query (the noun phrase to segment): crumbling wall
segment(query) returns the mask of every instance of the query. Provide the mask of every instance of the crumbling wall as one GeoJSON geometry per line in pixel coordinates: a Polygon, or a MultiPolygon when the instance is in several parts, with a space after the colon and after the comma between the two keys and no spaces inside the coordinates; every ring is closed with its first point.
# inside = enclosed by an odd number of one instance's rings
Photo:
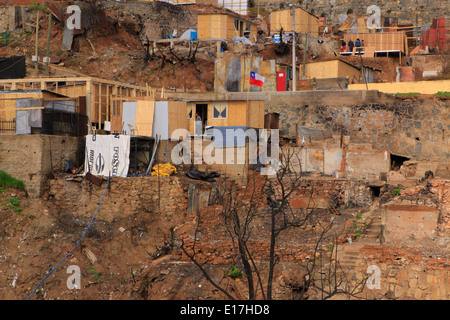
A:
{"type": "Polygon", "coordinates": [[[139,20],[142,27],[140,31],[139,36],[142,41],[151,40],[167,39],[176,29],[177,33],[177,37],[181,36],[186,29],[196,28],[196,16],[181,6],[176,6],[168,3],[156,1],[152,2],[139,1],[129,2],[102,1],[99,6],[107,11],[109,15],[117,15],[119,19],[125,13],[134,15],[139,20]]]}
{"type": "Polygon", "coordinates": [[[378,299],[382,298],[393,299],[436,300],[448,300],[450,293],[450,274],[446,267],[445,260],[438,256],[434,255],[423,255],[417,252],[407,252],[383,246],[369,246],[361,249],[359,253],[355,268],[355,282],[361,281],[365,277],[375,274],[374,271],[379,275],[379,283],[375,281],[375,277],[367,279],[369,286],[366,285],[362,295],[368,299],[378,299]],[[367,271],[370,265],[373,271],[369,273],[367,271]]]}
{"type": "MultiPolygon", "coordinates": [[[[161,213],[166,219],[171,220],[175,217],[182,218],[186,215],[188,204],[188,193],[180,182],[178,178],[173,176],[152,177],[148,176],[139,177],[119,178],[115,177],[110,179],[110,184],[106,192],[96,218],[108,222],[118,221],[122,219],[129,219],[141,213],[161,213]]],[[[91,217],[97,208],[104,191],[106,180],[100,187],[94,185],[85,179],[80,182],[72,181],[68,181],[64,179],[53,179],[49,181],[49,189],[47,197],[51,200],[60,211],[66,214],[73,214],[82,217],[91,217]]]]}
{"type": "Polygon", "coordinates": [[[364,181],[358,181],[339,179],[330,179],[318,180],[305,178],[299,189],[295,191],[291,197],[290,204],[291,208],[306,208],[309,206],[310,208],[327,209],[331,207],[334,208],[367,208],[371,206],[374,200],[370,182],[364,181]]]}
{"type": "Polygon", "coordinates": [[[280,114],[280,128],[285,128],[280,131],[280,135],[295,138],[295,124],[322,130],[337,135],[341,134],[350,136],[350,141],[357,143],[368,143],[374,148],[380,150],[386,150],[391,153],[405,156],[420,160],[448,161],[450,157],[450,111],[446,101],[437,100],[406,100],[396,99],[391,102],[381,103],[363,103],[355,105],[349,103],[341,105],[329,104],[320,105],[316,104],[301,105],[300,102],[281,105],[276,102],[266,101],[267,112],[275,112],[280,114]]]}
{"type": "MultiPolygon", "coordinates": [[[[327,18],[327,23],[332,24],[343,24],[339,19],[339,15],[346,15],[351,12],[357,16],[366,16],[367,8],[372,5],[376,5],[380,8],[382,20],[385,17],[397,17],[399,24],[407,24],[411,23],[424,24],[431,23],[433,18],[442,17],[443,13],[448,11],[449,1],[433,1],[413,0],[391,1],[360,1],[336,0],[332,1],[322,0],[304,0],[299,2],[303,9],[319,17],[324,16],[327,18]]],[[[288,9],[288,3],[280,0],[260,0],[259,6],[269,11],[284,9],[288,9]]]]}

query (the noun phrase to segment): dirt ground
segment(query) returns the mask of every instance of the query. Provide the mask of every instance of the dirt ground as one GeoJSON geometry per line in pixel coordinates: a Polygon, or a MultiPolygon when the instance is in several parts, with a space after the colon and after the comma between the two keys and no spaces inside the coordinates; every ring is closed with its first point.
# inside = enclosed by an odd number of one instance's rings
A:
{"type": "MultiPolygon", "coordinates": [[[[109,223],[95,218],[85,234],[91,218],[84,218],[63,212],[48,198],[32,199],[21,189],[9,188],[2,188],[0,214],[2,225],[0,233],[0,299],[7,300],[51,300],[55,299],[72,300],[138,300],[143,299],[160,300],[183,300],[222,299],[227,298],[211,285],[195,265],[182,255],[179,249],[166,246],[169,242],[169,234],[161,231],[170,227],[172,222],[160,222],[156,227],[151,213],[143,213],[118,222],[109,223]],[[81,272],[81,289],[68,289],[67,282],[69,277],[68,268],[73,265],[78,266],[81,272]],[[17,199],[19,203],[15,208],[9,205],[12,198],[17,199]]],[[[246,299],[246,287],[242,280],[225,277],[224,272],[231,266],[224,257],[230,254],[214,244],[227,240],[227,231],[217,226],[219,222],[214,206],[202,212],[202,221],[206,227],[202,240],[206,248],[214,248],[211,257],[215,257],[207,267],[212,277],[239,299],[246,299]]],[[[276,284],[277,298],[292,298],[292,288],[284,282],[283,275],[289,262],[285,261],[283,265],[284,270],[279,269],[276,284]]],[[[175,228],[178,236],[193,234],[196,218],[196,214],[189,215],[185,222],[175,228]]],[[[255,233],[255,238],[263,238],[267,233],[261,229],[255,233]]],[[[193,180],[180,176],[186,185],[193,180]]],[[[300,266],[293,265],[289,270],[294,270],[300,266]]]]}

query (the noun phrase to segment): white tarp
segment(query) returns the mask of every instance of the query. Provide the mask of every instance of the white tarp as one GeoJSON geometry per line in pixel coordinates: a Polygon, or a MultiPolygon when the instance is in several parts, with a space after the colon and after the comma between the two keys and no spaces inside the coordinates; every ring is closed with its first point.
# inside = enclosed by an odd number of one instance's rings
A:
{"type": "Polygon", "coordinates": [[[152,133],[152,137],[157,137],[155,136],[159,134],[160,140],[169,140],[169,130],[168,101],[156,101],[155,104],[153,123],[152,133]]]}
{"type": "Polygon", "coordinates": [[[86,142],[85,173],[89,172],[94,175],[109,176],[107,175],[115,176],[126,177],[128,173],[129,165],[130,139],[130,135],[86,135],[86,142]]]}
{"type": "Polygon", "coordinates": [[[130,135],[134,134],[135,124],[136,111],[137,107],[137,102],[123,102],[123,114],[122,118],[123,124],[122,132],[126,135],[130,135]]]}

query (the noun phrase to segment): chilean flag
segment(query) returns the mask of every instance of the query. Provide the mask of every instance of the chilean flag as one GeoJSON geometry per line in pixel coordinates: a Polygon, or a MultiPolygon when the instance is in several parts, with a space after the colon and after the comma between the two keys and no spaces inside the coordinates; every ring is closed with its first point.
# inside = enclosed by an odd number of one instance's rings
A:
{"type": "Polygon", "coordinates": [[[264,83],[265,79],[266,78],[254,72],[251,72],[250,75],[250,84],[252,85],[256,85],[262,87],[264,83]]]}

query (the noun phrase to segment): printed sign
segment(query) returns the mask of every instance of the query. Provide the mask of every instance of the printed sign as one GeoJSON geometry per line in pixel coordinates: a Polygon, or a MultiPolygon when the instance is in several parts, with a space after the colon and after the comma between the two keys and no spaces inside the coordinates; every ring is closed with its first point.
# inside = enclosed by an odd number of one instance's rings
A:
{"type": "Polygon", "coordinates": [[[89,172],[94,175],[109,176],[117,176],[126,177],[128,173],[129,165],[130,139],[130,135],[86,135],[86,142],[85,173],[89,172]]]}

